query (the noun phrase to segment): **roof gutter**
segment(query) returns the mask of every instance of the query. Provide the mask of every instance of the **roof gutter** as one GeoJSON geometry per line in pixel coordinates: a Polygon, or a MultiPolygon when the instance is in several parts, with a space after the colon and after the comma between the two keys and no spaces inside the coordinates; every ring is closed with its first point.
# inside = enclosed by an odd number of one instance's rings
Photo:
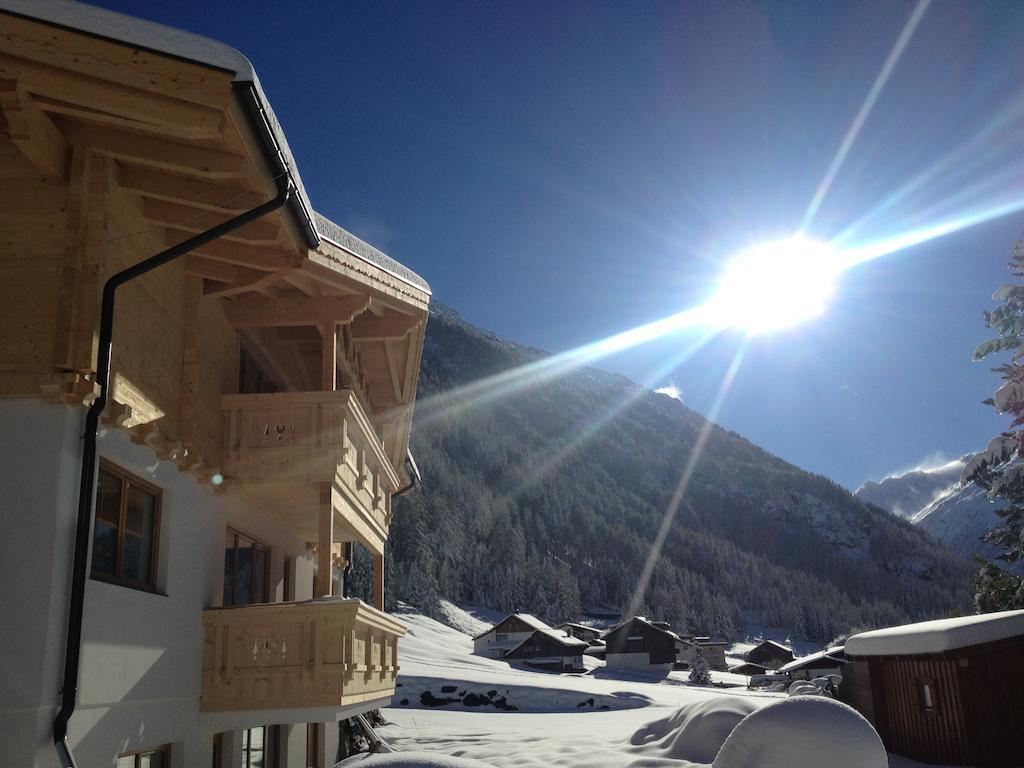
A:
{"type": "Polygon", "coordinates": [[[100,391],[86,414],[70,600],[69,604],[61,706],[53,725],[53,737],[63,768],[78,768],[68,741],[68,724],[76,706],[89,544],[96,482],[97,436],[100,417],[108,401],[115,301],[118,287],[282,207],[293,197],[294,185],[285,167],[284,174],[278,177],[278,193],[273,199],[113,275],[104,285],[102,296],[97,369],[95,379],[100,391]]]}

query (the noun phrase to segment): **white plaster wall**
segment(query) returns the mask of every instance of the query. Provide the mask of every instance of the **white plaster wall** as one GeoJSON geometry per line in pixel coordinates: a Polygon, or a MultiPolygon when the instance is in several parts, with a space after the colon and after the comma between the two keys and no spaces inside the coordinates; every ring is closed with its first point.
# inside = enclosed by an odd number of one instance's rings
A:
{"type": "Polygon", "coordinates": [[[512,633],[507,634],[507,640],[495,641],[496,633],[491,632],[479,638],[474,641],[474,653],[492,658],[504,658],[505,653],[519,646],[522,642],[533,634],[533,630],[528,632],[512,633]]]}
{"type": "MultiPolygon", "coordinates": [[[[99,455],[162,488],[158,595],[89,579],[86,586],[78,707],[69,727],[72,747],[80,765],[113,766],[119,752],[171,743],[175,768],[210,765],[213,731],[202,726],[199,710],[203,637],[201,611],[221,603],[225,529],[228,525],[271,546],[270,594],[282,600],[285,559],[289,557],[296,600],[311,598],[314,566],[305,544],[270,518],[227,494],[216,494],[170,462],[159,462],[150,448],[132,444],[122,429],[101,431],[99,455]]],[[[0,479],[5,490],[2,514],[6,535],[0,538],[0,575],[6,588],[0,592],[0,604],[9,620],[0,624],[0,645],[7,655],[0,669],[0,765],[48,766],[57,764],[50,730],[56,707],[63,662],[66,620],[65,594],[69,591],[84,411],[31,399],[0,400],[0,479]]],[[[328,745],[336,751],[337,727],[327,724],[328,745]]],[[[299,753],[298,744],[289,743],[288,754],[299,753]]]]}

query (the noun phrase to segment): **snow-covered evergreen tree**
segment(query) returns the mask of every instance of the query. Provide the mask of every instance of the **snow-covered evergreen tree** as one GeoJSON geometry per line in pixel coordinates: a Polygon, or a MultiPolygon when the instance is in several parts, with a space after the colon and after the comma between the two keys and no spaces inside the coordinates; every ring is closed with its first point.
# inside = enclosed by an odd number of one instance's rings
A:
{"type": "Polygon", "coordinates": [[[689,660],[689,682],[696,685],[705,686],[712,686],[712,680],[709,667],[699,647],[694,647],[689,660]]]}
{"type": "MultiPolygon", "coordinates": [[[[1001,351],[1013,350],[1011,361],[995,369],[1001,376],[1003,383],[986,403],[1012,418],[1009,429],[991,440],[986,450],[973,457],[963,469],[962,483],[973,481],[988,491],[989,498],[1008,502],[1005,507],[997,511],[1003,523],[985,535],[984,540],[1002,548],[1001,561],[1015,562],[1024,558],[1024,365],[1020,362],[1024,355],[1024,241],[1017,241],[1009,268],[1017,282],[1001,286],[992,297],[1002,305],[984,314],[986,326],[994,330],[997,336],[981,344],[973,354],[976,362],[1001,351]]],[[[975,608],[980,612],[1024,608],[1024,579],[1004,571],[994,564],[984,561],[975,581],[975,608]]]]}

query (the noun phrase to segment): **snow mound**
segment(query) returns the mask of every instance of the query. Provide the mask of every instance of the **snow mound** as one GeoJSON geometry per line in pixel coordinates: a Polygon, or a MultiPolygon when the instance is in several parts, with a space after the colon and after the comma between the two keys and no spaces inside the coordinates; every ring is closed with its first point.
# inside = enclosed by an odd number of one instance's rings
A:
{"type": "Polygon", "coordinates": [[[336,764],[334,768],[356,765],[379,768],[494,768],[490,764],[472,759],[454,757],[428,752],[396,752],[392,753],[363,753],[355,755],[336,764]]]}
{"type": "Polygon", "coordinates": [[[870,723],[851,707],[835,700],[816,696],[798,696],[771,703],[750,714],[739,723],[728,737],[712,763],[712,768],[818,768],[824,764],[834,768],[888,768],[888,758],[880,738],[870,723]]]}
{"type": "Polygon", "coordinates": [[[645,755],[702,764],[710,764],[727,738],[741,721],[763,706],[760,702],[737,697],[719,697],[698,702],[681,708],[670,716],[650,723],[636,732],[630,739],[630,744],[645,755]]]}
{"type": "Polygon", "coordinates": [[[545,686],[446,680],[429,677],[402,676],[398,682],[391,707],[438,708],[484,711],[548,713],[634,709],[649,706],[652,700],[641,694],[625,691],[608,694],[581,691],[570,687],[556,687],[562,676],[551,674],[549,684],[545,686]]]}
{"type": "Polygon", "coordinates": [[[490,615],[497,613],[486,610],[476,610],[470,607],[462,608],[447,600],[441,598],[438,602],[438,611],[442,622],[448,626],[457,630],[471,637],[476,637],[490,629],[495,622],[488,620],[490,615]]]}

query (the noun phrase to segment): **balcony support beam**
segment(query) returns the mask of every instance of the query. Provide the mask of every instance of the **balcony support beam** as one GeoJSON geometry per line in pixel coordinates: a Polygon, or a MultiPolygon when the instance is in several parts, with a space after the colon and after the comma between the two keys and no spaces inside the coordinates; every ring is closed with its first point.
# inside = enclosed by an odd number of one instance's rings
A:
{"type": "Polygon", "coordinates": [[[332,392],[337,389],[337,332],[338,326],[334,321],[319,324],[319,329],[322,339],[322,367],[321,390],[332,392]]]}
{"type": "Polygon", "coordinates": [[[332,546],[334,539],[334,516],[331,496],[331,483],[320,483],[319,525],[318,548],[318,568],[315,581],[316,591],[315,597],[332,596],[332,546]]]}

